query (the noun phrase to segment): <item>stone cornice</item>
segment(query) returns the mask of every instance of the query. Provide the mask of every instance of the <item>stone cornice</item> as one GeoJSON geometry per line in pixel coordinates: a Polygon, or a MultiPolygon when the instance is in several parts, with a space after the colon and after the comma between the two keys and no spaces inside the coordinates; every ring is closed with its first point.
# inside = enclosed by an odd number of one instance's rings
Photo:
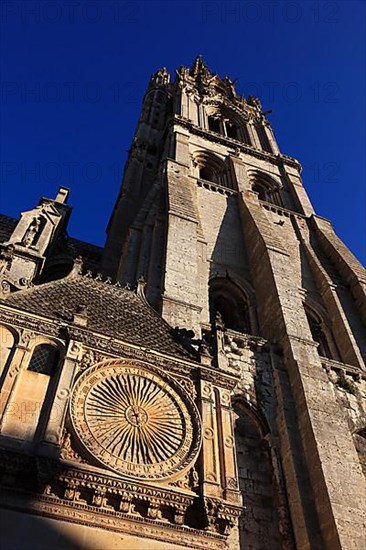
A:
{"type": "Polygon", "coordinates": [[[100,528],[104,530],[125,533],[131,536],[141,537],[166,542],[174,542],[192,549],[221,550],[227,549],[225,536],[207,531],[202,531],[181,525],[175,525],[147,518],[143,518],[138,515],[133,515],[75,502],[70,502],[50,496],[28,494],[12,489],[1,488],[0,503],[3,507],[27,512],[33,514],[87,526],[100,528]]]}
{"type": "Polygon", "coordinates": [[[129,481],[98,473],[85,471],[74,468],[66,468],[57,476],[60,480],[73,483],[94,489],[103,487],[111,492],[118,491],[128,492],[132,495],[142,495],[161,500],[170,503],[175,502],[179,504],[191,505],[196,494],[189,491],[184,493],[181,489],[174,487],[169,489],[156,486],[150,486],[139,481],[129,481]]]}
{"type": "Polygon", "coordinates": [[[249,145],[237,140],[223,136],[209,130],[197,126],[189,120],[185,119],[179,115],[175,115],[169,124],[172,126],[177,125],[186,128],[193,134],[198,135],[216,143],[222,144],[231,149],[238,149],[243,153],[248,154],[277,166],[287,164],[301,171],[301,164],[295,159],[289,156],[281,154],[276,155],[272,153],[261,151],[249,145]]]}
{"type": "Polygon", "coordinates": [[[218,386],[229,389],[233,388],[237,381],[237,377],[233,377],[231,373],[226,373],[212,367],[208,368],[201,364],[188,359],[187,360],[177,357],[172,357],[151,349],[141,347],[101,334],[90,331],[86,328],[73,325],[66,322],[55,321],[0,304],[0,321],[12,326],[30,330],[48,336],[59,338],[65,341],[73,340],[81,343],[99,352],[103,352],[115,357],[133,358],[154,363],[159,367],[184,376],[212,380],[218,386]]]}

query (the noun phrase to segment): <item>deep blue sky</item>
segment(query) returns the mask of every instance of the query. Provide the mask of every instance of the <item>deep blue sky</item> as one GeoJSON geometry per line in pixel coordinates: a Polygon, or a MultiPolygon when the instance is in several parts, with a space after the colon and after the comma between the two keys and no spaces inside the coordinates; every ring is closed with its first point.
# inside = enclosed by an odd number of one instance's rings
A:
{"type": "Polygon", "coordinates": [[[264,109],[274,109],[270,117],[282,152],[298,158],[303,166],[303,179],[317,213],[332,220],[336,231],[361,261],[366,263],[365,112],[365,1],[279,1],[243,0],[239,2],[200,1],[152,1],[124,2],[116,0],[3,1],[1,7],[1,173],[0,211],[18,218],[19,212],[34,206],[40,195],[55,196],[59,183],[71,188],[70,203],[74,208],[69,228],[71,235],[98,244],[103,244],[107,222],[120,185],[120,177],[140,110],[142,97],[151,73],[165,65],[172,73],[180,65],[191,65],[197,53],[202,53],[211,70],[237,78],[239,92],[260,96],[264,109]]]}

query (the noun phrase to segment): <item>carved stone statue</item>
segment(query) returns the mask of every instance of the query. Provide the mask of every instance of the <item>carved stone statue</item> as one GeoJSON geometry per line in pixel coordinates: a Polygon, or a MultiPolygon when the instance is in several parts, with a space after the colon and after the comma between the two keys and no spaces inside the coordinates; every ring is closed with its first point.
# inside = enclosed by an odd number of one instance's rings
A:
{"type": "Polygon", "coordinates": [[[40,231],[41,222],[41,218],[34,218],[30,225],[29,226],[22,240],[22,244],[26,247],[28,248],[34,244],[37,237],[40,231]]]}

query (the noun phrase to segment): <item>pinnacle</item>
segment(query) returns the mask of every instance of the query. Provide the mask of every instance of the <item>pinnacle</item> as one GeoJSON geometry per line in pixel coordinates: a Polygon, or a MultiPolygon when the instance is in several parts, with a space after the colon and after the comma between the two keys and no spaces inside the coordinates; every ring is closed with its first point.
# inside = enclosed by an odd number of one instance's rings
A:
{"type": "Polygon", "coordinates": [[[210,70],[208,68],[206,63],[203,58],[202,54],[199,53],[196,58],[192,66],[191,71],[192,76],[196,76],[200,73],[203,72],[207,72],[211,74],[210,70]]]}

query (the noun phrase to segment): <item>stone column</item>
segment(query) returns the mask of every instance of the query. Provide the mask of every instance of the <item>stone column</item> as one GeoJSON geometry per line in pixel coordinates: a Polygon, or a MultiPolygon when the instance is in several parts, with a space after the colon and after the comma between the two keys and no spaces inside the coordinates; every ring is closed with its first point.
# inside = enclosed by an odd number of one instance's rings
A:
{"type": "Polygon", "coordinates": [[[241,505],[241,495],[239,488],[237,474],[237,468],[235,450],[235,443],[233,427],[233,422],[231,408],[231,396],[229,391],[224,389],[219,389],[217,392],[218,422],[220,433],[221,465],[221,481],[224,492],[224,499],[229,502],[237,505],[241,505]]]}
{"type": "Polygon", "coordinates": [[[202,491],[202,496],[207,497],[221,497],[220,472],[220,461],[218,435],[217,414],[215,396],[212,383],[205,380],[201,380],[200,389],[200,393],[202,412],[203,435],[202,452],[202,472],[203,476],[202,491]]]}
{"type": "Polygon", "coordinates": [[[82,345],[72,340],[70,340],[67,348],[61,373],[58,382],[49,416],[48,422],[45,428],[42,439],[39,445],[39,450],[40,454],[50,454],[58,458],[60,442],[61,444],[65,417],[74,378],[76,373],[78,361],[82,352],[82,345]]]}

